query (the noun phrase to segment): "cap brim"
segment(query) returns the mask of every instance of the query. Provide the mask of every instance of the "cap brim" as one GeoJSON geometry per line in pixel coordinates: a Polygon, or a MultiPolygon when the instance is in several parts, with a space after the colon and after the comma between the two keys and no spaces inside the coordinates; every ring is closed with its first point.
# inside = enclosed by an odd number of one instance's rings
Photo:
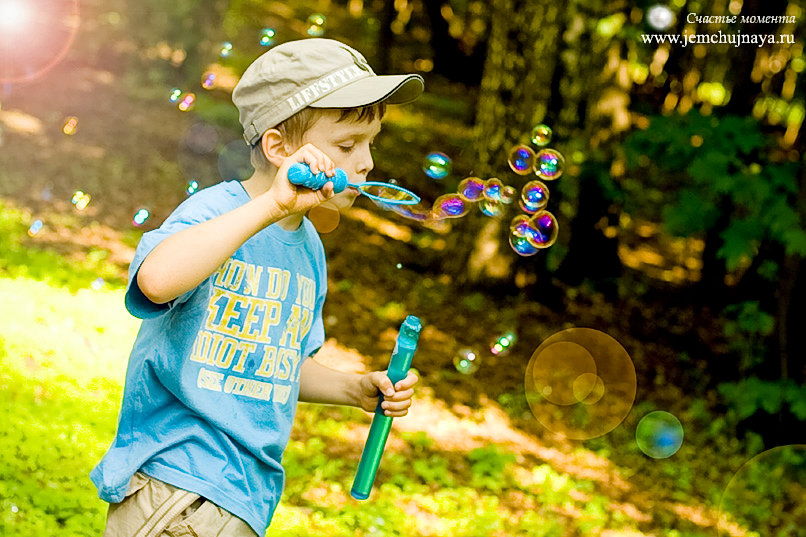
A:
{"type": "Polygon", "coordinates": [[[369,105],[384,101],[390,104],[404,104],[416,99],[424,91],[424,82],[421,76],[413,74],[405,75],[390,75],[372,76],[358,80],[309,104],[310,107],[319,108],[352,108],[369,105]]]}

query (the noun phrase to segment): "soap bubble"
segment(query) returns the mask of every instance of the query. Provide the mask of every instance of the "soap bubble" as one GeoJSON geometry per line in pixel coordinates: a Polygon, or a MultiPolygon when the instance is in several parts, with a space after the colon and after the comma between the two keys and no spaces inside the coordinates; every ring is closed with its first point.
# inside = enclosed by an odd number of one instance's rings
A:
{"type": "Polygon", "coordinates": [[[471,207],[470,203],[466,201],[458,194],[446,194],[437,198],[434,203],[432,209],[432,215],[434,219],[453,218],[458,218],[467,214],[471,207]]]}
{"type": "Polygon", "coordinates": [[[487,216],[492,217],[498,217],[503,215],[506,206],[502,202],[498,200],[484,199],[479,204],[479,208],[481,212],[487,216]]]}
{"type": "Polygon", "coordinates": [[[670,8],[664,5],[657,4],[648,9],[646,15],[646,19],[649,25],[654,29],[662,31],[668,29],[673,23],[675,18],[674,14],[670,8]]]}
{"type": "Polygon", "coordinates": [[[66,119],[63,128],[63,133],[71,136],[75,134],[77,129],[78,118],[71,116],[66,119]]]}
{"type": "Polygon", "coordinates": [[[477,371],[480,365],[480,360],[478,354],[473,350],[465,348],[459,350],[453,359],[453,363],[457,371],[464,374],[471,374],[477,371]]]}
{"type": "Polygon", "coordinates": [[[491,178],[486,181],[483,193],[485,198],[492,201],[500,201],[503,185],[498,178],[491,178]]]}
{"type": "Polygon", "coordinates": [[[509,205],[513,202],[517,195],[517,190],[513,187],[509,185],[505,185],[501,191],[500,196],[500,201],[505,204],[509,205]]]}
{"type": "Polygon", "coordinates": [[[308,27],[307,32],[309,36],[314,37],[321,37],[324,33],[324,27],[326,23],[326,18],[323,14],[319,13],[314,13],[309,16],[306,23],[308,27]]]}
{"type": "Polygon", "coordinates": [[[28,235],[32,237],[33,237],[40,232],[43,227],[44,226],[42,221],[38,219],[36,219],[31,225],[28,230],[28,235]]]}
{"type": "Polygon", "coordinates": [[[232,43],[227,41],[222,43],[219,51],[219,55],[223,58],[229,57],[231,54],[233,47],[232,43]]]}
{"type": "Polygon", "coordinates": [[[249,147],[240,140],[235,140],[226,144],[219,153],[218,160],[218,168],[221,180],[245,180],[252,174],[253,170],[251,163],[249,147]]]}
{"type": "Polygon", "coordinates": [[[534,164],[534,173],[545,180],[553,180],[557,179],[563,174],[565,163],[565,159],[561,153],[552,149],[542,149],[537,154],[534,164]]]}
{"type": "Polygon", "coordinates": [[[474,202],[481,199],[485,190],[485,182],[477,177],[467,177],[460,182],[457,189],[457,193],[466,201],[474,202]]]}
{"type": "Polygon", "coordinates": [[[85,209],[89,204],[91,200],[91,196],[83,191],[78,190],[75,191],[71,200],[71,203],[75,206],[77,210],[81,211],[85,209]]]}
{"type": "Polygon", "coordinates": [[[526,212],[531,214],[543,209],[547,206],[549,198],[549,189],[544,183],[538,180],[533,180],[528,182],[522,187],[521,194],[521,208],[526,212]]]}
{"type": "Polygon", "coordinates": [[[199,185],[198,181],[192,180],[187,184],[186,189],[186,191],[187,195],[191,195],[198,191],[199,185]]]}
{"type": "Polygon", "coordinates": [[[531,225],[529,230],[532,231],[525,236],[534,247],[541,249],[548,248],[556,242],[558,235],[558,224],[553,214],[547,211],[542,210],[532,216],[529,220],[531,225]]]}
{"type": "Polygon", "coordinates": [[[106,283],[104,279],[100,277],[97,277],[90,285],[91,289],[96,290],[96,291],[102,289],[105,283],[106,283]]]}
{"type": "Polygon", "coordinates": [[[181,89],[177,88],[173,88],[170,93],[169,97],[169,101],[173,104],[174,104],[178,103],[183,93],[181,89]]]}
{"type": "Polygon", "coordinates": [[[212,89],[214,86],[216,78],[216,74],[209,72],[203,75],[203,79],[201,84],[204,89],[212,89]]]}
{"type": "Polygon", "coordinates": [[[510,331],[496,338],[490,345],[490,351],[493,355],[500,356],[504,356],[509,353],[512,347],[515,343],[517,339],[515,333],[510,331]]]}
{"type": "Polygon", "coordinates": [[[520,175],[526,175],[531,172],[535,162],[535,153],[533,149],[525,145],[520,144],[511,148],[508,154],[508,163],[511,169],[516,173],[520,175]]]}
{"type": "Polygon", "coordinates": [[[684,433],[681,423],[675,416],[667,412],[655,411],[647,414],[640,420],[636,429],[636,442],[640,450],[648,456],[657,459],[669,458],[676,453],[682,445],[684,433]]]}
{"type": "Polygon", "coordinates": [[[541,124],[535,126],[532,130],[531,135],[531,139],[532,143],[539,147],[543,147],[550,143],[552,136],[552,129],[545,124],[541,124]]]}
{"type": "Polygon", "coordinates": [[[451,172],[452,162],[450,158],[446,154],[439,152],[431,152],[426,157],[423,164],[423,170],[428,177],[439,180],[444,178],[451,172]]]}
{"type": "Polygon", "coordinates": [[[181,100],[177,106],[180,111],[184,112],[188,111],[192,109],[195,103],[196,97],[194,93],[188,93],[183,96],[181,100]]]}
{"type": "Polygon", "coordinates": [[[273,45],[276,34],[275,30],[271,28],[265,28],[261,30],[260,35],[259,42],[261,46],[267,47],[273,45]]]}
{"type": "Polygon", "coordinates": [[[137,211],[133,217],[132,221],[133,225],[138,226],[142,226],[149,217],[150,215],[149,210],[142,208],[137,211]]]}
{"type": "Polygon", "coordinates": [[[510,227],[509,241],[510,245],[515,252],[522,256],[533,256],[540,250],[533,245],[531,241],[527,239],[527,235],[531,233],[531,228],[528,216],[520,215],[514,218],[510,227]]]}

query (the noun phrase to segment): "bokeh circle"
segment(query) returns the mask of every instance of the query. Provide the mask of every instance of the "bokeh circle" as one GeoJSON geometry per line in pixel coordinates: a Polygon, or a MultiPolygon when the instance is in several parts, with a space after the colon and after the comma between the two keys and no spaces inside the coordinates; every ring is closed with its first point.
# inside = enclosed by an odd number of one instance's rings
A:
{"type": "Polygon", "coordinates": [[[717,529],[719,537],[731,537],[735,535],[790,537],[802,536],[806,525],[806,444],[795,444],[772,448],[753,457],[744,464],[729,481],[720,501],[717,529]]]}
{"type": "Polygon", "coordinates": [[[684,431],[681,423],[678,418],[668,412],[660,411],[653,411],[644,416],[639,422],[636,429],[636,442],[640,450],[649,457],[657,459],[662,459],[670,457],[676,453],[682,445],[684,436],[684,431]]]}
{"type": "Polygon", "coordinates": [[[574,440],[587,440],[601,436],[611,431],[625,419],[635,400],[637,381],[634,365],[627,351],[612,337],[598,330],[586,328],[570,328],[557,333],[546,339],[534,352],[526,368],[525,383],[526,397],[533,415],[548,430],[574,440]]]}

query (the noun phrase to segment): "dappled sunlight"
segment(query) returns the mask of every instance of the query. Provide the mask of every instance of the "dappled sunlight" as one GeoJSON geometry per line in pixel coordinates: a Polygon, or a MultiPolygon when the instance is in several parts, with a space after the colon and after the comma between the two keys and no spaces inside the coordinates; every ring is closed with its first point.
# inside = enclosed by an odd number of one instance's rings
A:
{"type": "Polygon", "coordinates": [[[42,135],[44,131],[42,120],[30,114],[17,110],[0,110],[0,122],[11,131],[15,133],[27,136],[35,136],[42,135]]]}
{"type": "Polygon", "coordinates": [[[679,285],[699,281],[701,276],[704,241],[698,238],[673,237],[663,232],[662,228],[659,224],[630,217],[624,214],[618,227],[602,225],[600,228],[607,237],[620,236],[618,255],[624,265],[642,272],[655,279],[679,285]]]}

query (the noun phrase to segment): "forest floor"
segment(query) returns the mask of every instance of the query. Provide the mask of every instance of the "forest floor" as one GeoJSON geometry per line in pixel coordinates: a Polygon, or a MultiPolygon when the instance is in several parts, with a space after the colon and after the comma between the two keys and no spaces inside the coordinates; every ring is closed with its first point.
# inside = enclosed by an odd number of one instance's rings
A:
{"type": "MultiPolygon", "coordinates": [[[[395,421],[397,432],[423,432],[434,441],[430,452],[440,452],[457,472],[468,468],[468,452],[494,444],[516,454],[521,479],[529,481],[527,469],[547,464],[561,474],[593,483],[594,490],[610,498],[609,508],[634,523],[634,533],[604,531],[599,535],[670,535],[669,528],[681,529],[676,535],[713,535],[718,521],[718,494],[749,455],[742,443],[711,430],[713,393],[707,383],[706,364],[717,357],[723,343],[716,325],[684,303],[624,299],[614,303],[592,289],[553,285],[562,291],[561,300],[550,307],[517,294],[497,296],[456,283],[456,275],[424,272],[409,262],[419,255],[437,256],[453,233],[438,234],[361,201],[343,215],[337,229],[322,236],[329,259],[329,292],[324,314],[328,339],[321,359],[336,368],[360,370],[385,367],[401,320],[408,314],[418,315],[425,325],[414,364],[422,379],[409,417],[395,421]],[[571,441],[542,427],[525,402],[524,381],[527,364],[540,343],[553,334],[570,327],[589,327],[605,332],[626,349],[635,367],[637,392],[632,410],[602,438],[571,441]],[[676,415],[684,424],[687,439],[672,461],[657,461],[644,456],[634,444],[635,428],[641,416],[656,408],[676,415]],[[480,369],[470,376],[457,372],[452,361],[460,348],[473,348],[481,357],[480,369]],[[491,341],[510,329],[519,336],[510,354],[495,356],[488,351],[491,341]]],[[[45,78],[23,86],[7,87],[2,95],[0,163],[6,179],[0,186],[2,200],[44,223],[42,231],[26,240],[25,247],[52,250],[72,260],[100,254],[109,268],[103,276],[110,284],[121,285],[139,234],[158,225],[183,198],[189,177],[182,173],[182,143],[196,119],[135,85],[137,77],[65,60],[45,78]],[[70,200],[77,189],[93,196],[88,208],[78,211],[70,200]],[[140,207],[148,207],[151,217],[144,227],[133,227],[131,218],[140,207]],[[79,118],[75,135],[67,136],[62,130],[67,117],[79,118]]],[[[633,260],[636,281],[649,281],[679,267],[687,273],[695,264],[673,256],[676,242],[663,236],[649,222],[623,226],[625,261],[633,260]]],[[[535,507],[517,490],[503,490],[500,498],[514,513],[523,513],[535,507]]],[[[356,458],[361,444],[344,440],[327,446],[326,453],[356,458]]],[[[399,132],[414,115],[427,116],[432,110],[414,106],[410,115],[391,114],[388,120],[399,132]]],[[[440,148],[419,132],[413,157],[386,152],[390,158],[420,159],[427,147],[440,148]]],[[[388,448],[406,453],[417,447],[393,437],[388,448]]],[[[470,137],[468,124],[457,119],[453,126],[459,136],[470,137]]],[[[572,518],[584,515],[558,505],[557,516],[572,518]]],[[[296,427],[293,438],[302,443],[309,437],[304,427],[296,427]]],[[[390,174],[396,163],[378,164],[378,175],[390,174]]],[[[576,491],[582,504],[590,491],[576,491]]],[[[405,140],[391,139],[389,145],[406,145],[405,140]]],[[[749,534],[739,527],[731,535],[749,534]]]]}

